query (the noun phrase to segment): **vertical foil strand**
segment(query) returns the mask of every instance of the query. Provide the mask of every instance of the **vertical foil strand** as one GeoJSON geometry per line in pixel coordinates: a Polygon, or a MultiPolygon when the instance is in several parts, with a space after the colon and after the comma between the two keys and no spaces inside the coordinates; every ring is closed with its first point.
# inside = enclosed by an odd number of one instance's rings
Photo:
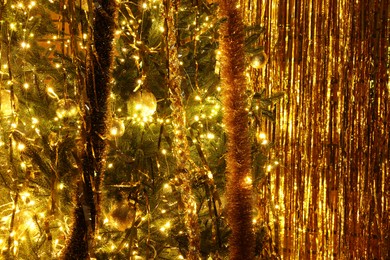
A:
{"type": "Polygon", "coordinates": [[[277,104],[275,155],[283,167],[279,167],[267,177],[272,203],[267,202],[264,219],[270,223],[276,253],[287,259],[389,259],[390,246],[388,238],[390,205],[389,201],[390,179],[389,166],[390,152],[389,117],[389,56],[390,40],[389,0],[371,0],[367,1],[347,0],[340,1],[332,0],[319,1],[299,0],[251,0],[246,4],[245,19],[248,24],[258,21],[265,29],[261,42],[270,59],[259,80],[266,91],[285,91],[286,97],[277,104]]]}

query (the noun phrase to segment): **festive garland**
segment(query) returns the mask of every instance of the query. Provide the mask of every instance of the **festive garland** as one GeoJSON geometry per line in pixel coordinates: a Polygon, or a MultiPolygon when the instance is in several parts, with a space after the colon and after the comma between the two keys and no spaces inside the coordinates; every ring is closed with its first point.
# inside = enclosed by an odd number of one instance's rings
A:
{"type": "Polygon", "coordinates": [[[229,239],[229,251],[230,259],[234,260],[241,259],[253,259],[254,255],[254,236],[252,226],[252,194],[251,171],[251,148],[249,139],[248,118],[246,90],[246,81],[244,73],[245,67],[244,38],[244,25],[240,14],[240,10],[236,6],[236,1],[230,0],[220,0],[220,18],[227,20],[222,24],[220,37],[221,63],[221,85],[222,89],[224,113],[223,120],[228,138],[226,160],[226,186],[227,204],[228,222],[232,232],[229,239]]]}
{"type": "Polygon", "coordinates": [[[82,182],[77,192],[77,206],[75,210],[75,217],[70,238],[64,252],[64,259],[86,259],[94,256],[94,235],[96,231],[99,208],[101,197],[100,188],[104,174],[106,151],[106,144],[105,137],[107,133],[109,113],[108,105],[108,101],[111,90],[110,84],[112,65],[112,55],[116,13],[116,4],[114,0],[103,0],[94,2],[93,30],[93,37],[87,57],[87,67],[83,109],[84,113],[83,120],[81,163],[82,175],[82,182]]]}

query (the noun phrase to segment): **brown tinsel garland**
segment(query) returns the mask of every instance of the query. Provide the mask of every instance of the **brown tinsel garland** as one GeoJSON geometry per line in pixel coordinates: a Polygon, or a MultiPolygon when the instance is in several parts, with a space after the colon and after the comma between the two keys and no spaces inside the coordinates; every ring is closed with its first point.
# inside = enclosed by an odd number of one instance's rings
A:
{"type": "Polygon", "coordinates": [[[81,162],[82,174],[82,180],[81,187],[77,192],[77,206],[75,210],[75,217],[70,238],[64,251],[64,259],[86,259],[94,256],[94,237],[97,227],[97,218],[101,198],[100,187],[102,182],[105,165],[106,147],[105,137],[107,132],[107,119],[109,116],[108,101],[111,89],[110,85],[112,64],[112,55],[116,13],[117,6],[115,0],[102,0],[94,2],[93,25],[93,37],[87,57],[87,68],[83,108],[84,114],[83,118],[81,162]]]}
{"type": "Polygon", "coordinates": [[[251,148],[249,139],[248,118],[246,88],[246,79],[244,74],[245,66],[244,37],[244,25],[240,14],[240,10],[236,6],[238,2],[231,0],[220,0],[220,19],[227,19],[222,25],[220,39],[220,49],[222,54],[221,61],[221,81],[223,99],[224,115],[223,120],[225,127],[228,140],[226,157],[227,171],[226,177],[227,181],[226,186],[227,204],[228,222],[232,232],[229,239],[229,251],[230,259],[234,260],[241,259],[253,259],[254,255],[254,236],[252,226],[252,194],[251,173],[251,148]]]}
{"type": "Polygon", "coordinates": [[[178,57],[178,45],[175,19],[178,7],[178,1],[174,0],[167,2],[166,9],[167,41],[168,67],[168,80],[172,110],[174,137],[174,153],[176,157],[177,165],[175,179],[173,183],[180,196],[179,201],[184,207],[184,216],[189,242],[188,252],[186,258],[190,260],[195,259],[199,259],[200,240],[199,235],[199,228],[197,212],[197,205],[192,192],[191,183],[191,177],[188,169],[190,158],[189,149],[186,132],[186,116],[181,95],[182,91],[181,86],[182,79],[180,73],[180,65],[178,57]]]}

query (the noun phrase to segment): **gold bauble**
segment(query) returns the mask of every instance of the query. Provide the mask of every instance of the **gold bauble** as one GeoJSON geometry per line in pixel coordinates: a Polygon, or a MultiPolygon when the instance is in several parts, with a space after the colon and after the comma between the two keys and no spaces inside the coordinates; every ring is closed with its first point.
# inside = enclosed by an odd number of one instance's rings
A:
{"type": "Polygon", "coordinates": [[[125,125],[123,120],[119,118],[113,118],[111,121],[108,134],[108,138],[110,139],[114,139],[122,136],[125,132],[125,125]]]}
{"type": "Polygon", "coordinates": [[[124,201],[122,201],[115,205],[109,215],[110,222],[114,227],[120,231],[123,231],[129,228],[131,228],[134,223],[136,215],[136,206],[130,202],[124,201]]]}
{"type": "Polygon", "coordinates": [[[131,95],[127,104],[129,114],[133,117],[138,117],[145,118],[153,115],[155,112],[157,108],[157,102],[156,98],[153,93],[149,92],[151,91],[141,90],[143,91],[138,91],[134,93],[131,95]]]}
{"type": "Polygon", "coordinates": [[[251,57],[250,63],[252,68],[259,69],[265,66],[268,60],[268,56],[263,52],[260,53],[255,55],[251,57]]]}
{"type": "Polygon", "coordinates": [[[56,113],[58,118],[62,119],[63,118],[69,118],[74,117],[78,114],[79,110],[77,105],[76,102],[71,99],[65,98],[63,99],[61,99],[58,101],[56,113]]]}
{"type": "Polygon", "coordinates": [[[8,117],[12,115],[15,110],[17,110],[18,100],[16,96],[14,94],[13,97],[13,101],[11,105],[11,92],[8,90],[1,90],[0,94],[1,96],[0,110],[1,116],[6,117],[8,117]]]}

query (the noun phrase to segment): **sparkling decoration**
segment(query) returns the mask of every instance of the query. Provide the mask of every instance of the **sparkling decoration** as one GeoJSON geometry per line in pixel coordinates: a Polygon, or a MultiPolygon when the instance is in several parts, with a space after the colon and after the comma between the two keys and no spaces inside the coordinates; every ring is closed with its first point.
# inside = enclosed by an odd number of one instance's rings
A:
{"type": "Polygon", "coordinates": [[[390,199],[390,84],[389,0],[366,1],[274,0],[139,1],[99,0],[62,1],[48,0],[4,1],[0,5],[1,40],[0,45],[0,259],[211,259],[390,259],[390,199]],[[141,100],[151,92],[162,102],[141,100]],[[228,6],[229,11],[220,16],[218,11],[228,6]],[[125,122],[125,134],[120,137],[125,122]]]}
{"type": "MultiPolygon", "coordinates": [[[[304,0],[292,1],[262,0],[246,2],[246,24],[253,24],[260,20],[264,29],[264,39],[271,58],[264,73],[252,73],[250,82],[267,95],[284,90],[287,98],[281,100],[275,112],[277,120],[273,123],[262,122],[261,131],[267,134],[267,140],[275,145],[275,153],[269,156],[270,163],[278,156],[278,163],[284,167],[275,167],[277,163],[271,163],[263,169],[270,173],[259,188],[257,211],[261,214],[257,223],[268,223],[273,246],[266,250],[280,253],[279,259],[390,259],[390,247],[388,236],[390,230],[389,213],[390,170],[389,163],[390,102],[389,87],[389,1],[336,1],[304,0]]],[[[259,257],[265,260],[268,256],[259,257]]]]}
{"type": "Polygon", "coordinates": [[[189,244],[189,248],[185,259],[192,260],[196,260],[200,259],[200,233],[197,212],[197,204],[191,186],[191,178],[189,175],[190,152],[186,132],[186,113],[183,105],[181,84],[182,78],[180,68],[180,63],[176,46],[178,45],[178,34],[175,25],[175,14],[179,7],[179,0],[168,1],[166,8],[168,11],[166,19],[168,48],[169,86],[172,111],[174,134],[174,151],[176,159],[175,187],[179,193],[178,203],[183,205],[184,218],[189,244]]]}
{"type": "Polygon", "coordinates": [[[16,96],[14,94],[13,99],[11,104],[11,92],[8,90],[1,90],[1,97],[0,110],[1,116],[8,117],[12,115],[15,110],[17,110],[18,102],[18,100],[16,96]]]}
{"type": "Polygon", "coordinates": [[[78,114],[79,110],[78,106],[74,100],[67,98],[63,98],[65,99],[60,99],[57,104],[57,108],[56,113],[57,117],[61,119],[66,118],[70,118],[74,117],[78,114]]]}
{"type": "Polygon", "coordinates": [[[119,118],[113,118],[110,125],[108,135],[109,139],[114,139],[122,136],[125,132],[125,125],[123,120],[119,118]]]}
{"type": "Polygon", "coordinates": [[[131,228],[135,220],[136,214],[136,208],[134,204],[130,202],[127,202],[123,201],[114,206],[112,211],[109,213],[110,224],[120,231],[124,231],[129,228],[131,228]]]}
{"type": "Polygon", "coordinates": [[[136,118],[138,117],[142,118],[146,118],[153,115],[156,111],[157,107],[157,102],[156,98],[152,92],[145,90],[139,90],[133,94],[130,98],[127,104],[129,115],[136,118]]]}
{"type": "Polygon", "coordinates": [[[245,27],[240,12],[242,11],[236,6],[236,2],[228,0],[221,0],[220,5],[219,14],[221,19],[226,19],[226,22],[221,25],[220,36],[221,64],[221,81],[223,105],[223,121],[227,139],[226,166],[226,180],[227,220],[232,232],[229,238],[229,259],[255,259],[255,240],[254,231],[252,223],[253,215],[252,181],[251,176],[251,145],[249,137],[248,112],[246,108],[248,101],[245,94],[246,90],[245,66],[244,31],[245,27]]]}
{"type": "Polygon", "coordinates": [[[263,68],[266,64],[268,61],[268,57],[264,51],[261,52],[251,57],[250,62],[251,67],[257,69],[263,68]]]}
{"type": "Polygon", "coordinates": [[[104,138],[107,134],[109,121],[108,120],[110,111],[109,106],[109,98],[111,94],[111,86],[112,79],[114,38],[118,5],[114,0],[96,2],[94,12],[88,12],[87,16],[90,22],[88,29],[90,39],[88,39],[89,44],[86,59],[86,67],[83,103],[84,108],[82,118],[83,122],[81,130],[81,138],[83,142],[80,148],[81,152],[80,157],[80,171],[82,175],[82,181],[76,191],[76,206],[73,212],[74,219],[69,237],[68,236],[66,246],[63,251],[63,255],[62,259],[86,259],[95,258],[95,241],[99,228],[99,220],[101,209],[102,196],[101,186],[106,167],[107,147],[107,142],[104,138]]]}

